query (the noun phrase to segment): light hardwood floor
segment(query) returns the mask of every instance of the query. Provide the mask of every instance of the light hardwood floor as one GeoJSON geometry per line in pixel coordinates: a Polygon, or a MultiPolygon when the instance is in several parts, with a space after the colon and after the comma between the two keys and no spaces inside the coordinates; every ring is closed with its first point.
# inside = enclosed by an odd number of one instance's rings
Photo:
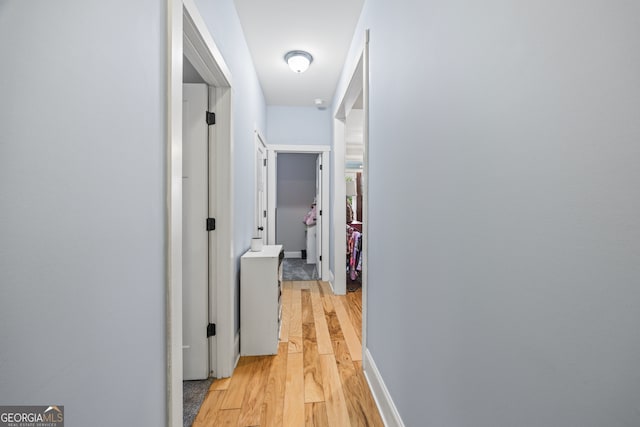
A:
{"type": "Polygon", "coordinates": [[[194,427],[215,426],[273,426],[296,427],[321,426],[339,427],[360,426],[384,426],[368,387],[362,369],[361,334],[361,290],[344,296],[334,296],[327,282],[283,282],[283,314],[281,336],[277,356],[242,357],[231,378],[214,381],[193,424],[194,427]]]}

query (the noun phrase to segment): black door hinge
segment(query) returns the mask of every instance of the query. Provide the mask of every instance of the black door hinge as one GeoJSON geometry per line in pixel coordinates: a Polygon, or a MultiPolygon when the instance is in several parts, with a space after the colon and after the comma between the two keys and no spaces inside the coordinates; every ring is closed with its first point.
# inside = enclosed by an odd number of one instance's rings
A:
{"type": "Polygon", "coordinates": [[[319,259],[321,261],[322,261],[322,257],[320,254],[319,259]]]}
{"type": "Polygon", "coordinates": [[[215,120],[215,113],[207,111],[206,114],[206,121],[207,125],[214,125],[216,121],[215,120]]]}
{"type": "Polygon", "coordinates": [[[209,323],[207,327],[207,338],[211,337],[216,335],[216,327],[215,323],[209,323]]]}
{"type": "Polygon", "coordinates": [[[206,221],[206,230],[208,231],[212,231],[216,229],[216,223],[215,218],[207,218],[206,221]]]}
{"type": "Polygon", "coordinates": [[[322,216],[322,210],[320,210],[319,213],[320,216],[322,216]]]}
{"type": "Polygon", "coordinates": [[[320,170],[322,170],[322,164],[320,164],[319,167],[320,170]]]}
{"type": "Polygon", "coordinates": [[[263,159],[263,165],[266,166],[267,166],[267,159],[263,159]]]}
{"type": "Polygon", "coordinates": [[[263,217],[266,218],[267,216],[267,212],[265,209],[263,212],[263,217]]]}

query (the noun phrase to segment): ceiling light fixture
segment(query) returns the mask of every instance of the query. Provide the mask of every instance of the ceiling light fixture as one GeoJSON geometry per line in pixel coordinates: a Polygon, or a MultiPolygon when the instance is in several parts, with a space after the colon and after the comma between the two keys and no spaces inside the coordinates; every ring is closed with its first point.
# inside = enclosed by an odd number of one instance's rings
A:
{"type": "Polygon", "coordinates": [[[295,50],[287,53],[284,58],[291,70],[297,73],[301,73],[306,71],[309,67],[312,61],[313,61],[313,57],[309,53],[305,51],[295,50]]]}

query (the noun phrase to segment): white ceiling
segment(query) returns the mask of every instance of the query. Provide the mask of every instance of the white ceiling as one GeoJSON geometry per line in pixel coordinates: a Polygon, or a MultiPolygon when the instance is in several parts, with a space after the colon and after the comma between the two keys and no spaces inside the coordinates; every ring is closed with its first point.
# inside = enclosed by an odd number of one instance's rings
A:
{"type": "Polygon", "coordinates": [[[364,0],[235,0],[236,7],[266,100],[268,105],[313,106],[316,98],[322,99],[327,103],[331,102],[362,7],[364,0]],[[309,69],[304,73],[298,74],[291,71],[284,60],[284,55],[291,50],[304,50],[310,53],[314,59],[309,69]]]}

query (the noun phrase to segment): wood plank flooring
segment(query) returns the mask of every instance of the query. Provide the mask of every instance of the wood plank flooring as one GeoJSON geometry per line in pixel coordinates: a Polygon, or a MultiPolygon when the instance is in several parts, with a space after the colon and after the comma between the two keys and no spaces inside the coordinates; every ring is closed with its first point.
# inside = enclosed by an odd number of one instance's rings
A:
{"type": "Polygon", "coordinates": [[[327,282],[283,282],[283,314],[281,336],[277,355],[242,357],[231,378],[213,381],[192,427],[231,426],[241,427],[270,426],[295,427],[337,427],[384,426],[362,371],[361,336],[361,290],[343,296],[334,296],[327,282]]]}

